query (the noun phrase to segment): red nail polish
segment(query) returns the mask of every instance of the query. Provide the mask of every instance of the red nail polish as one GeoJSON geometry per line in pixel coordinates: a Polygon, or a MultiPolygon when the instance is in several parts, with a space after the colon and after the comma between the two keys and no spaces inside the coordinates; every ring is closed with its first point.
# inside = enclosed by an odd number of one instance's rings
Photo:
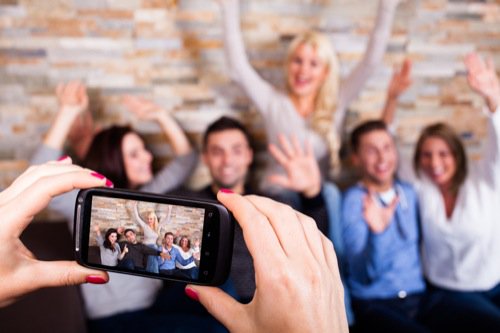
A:
{"type": "Polygon", "coordinates": [[[106,177],[101,174],[96,172],[92,172],[91,175],[92,176],[93,176],[99,179],[103,179],[106,177]]]}
{"type": "Polygon", "coordinates": [[[113,188],[114,186],[113,182],[112,182],[108,179],[106,179],[106,181],[105,186],[108,187],[113,188]]]}
{"type": "Polygon", "coordinates": [[[198,293],[193,289],[188,287],[186,287],[185,290],[186,295],[190,298],[195,301],[199,301],[198,293]]]}
{"type": "Polygon", "coordinates": [[[104,284],[108,282],[103,278],[100,276],[90,275],[86,277],[86,281],[87,283],[96,284],[104,284]]]}
{"type": "Polygon", "coordinates": [[[219,190],[223,193],[227,193],[230,194],[234,193],[233,191],[229,189],[222,188],[219,190]]]}
{"type": "Polygon", "coordinates": [[[67,159],[68,157],[68,155],[64,155],[60,157],[57,161],[61,161],[67,159]]]}

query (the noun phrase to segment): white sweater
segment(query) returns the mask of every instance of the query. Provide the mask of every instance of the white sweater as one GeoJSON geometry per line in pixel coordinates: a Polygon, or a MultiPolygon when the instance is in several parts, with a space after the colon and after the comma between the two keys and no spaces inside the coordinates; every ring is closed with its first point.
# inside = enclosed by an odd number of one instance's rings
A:
{"type": "Polygon", "coordinates": [[[451,217],[447,219],[443,198],[437,187],[426,176],[421,176],[415,183],[419,194],[423,242],[422,256],[425,275],[435,285],[449,289],[464,291],[482,291],[489,290],[500,282],[500,137],[500,108],[494,114],[489,115],[489,123],[487,143],[482,159],[478,161],[469,161],[469,173],[464,183],[460,188],[454,210],[451,217]]]}

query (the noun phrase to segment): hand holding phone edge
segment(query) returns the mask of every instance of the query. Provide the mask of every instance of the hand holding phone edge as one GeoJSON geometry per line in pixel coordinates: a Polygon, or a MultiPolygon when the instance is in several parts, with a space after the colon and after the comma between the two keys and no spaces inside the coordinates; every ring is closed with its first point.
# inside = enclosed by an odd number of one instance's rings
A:
{"type": "Polygon", "coordinates": [[[232,212],[243,230],[245,241],[254,261],[257,288],[253,300],[248,304],[241,304],[218,288],[190,285],[186,286],[186,293],[192,298],[199,300],[208,311],[232,332],[249,332],[253,331],[274,332],[282,331],[293,332],[313,331],[326,332],[348,332],[347,320],[344,308],[343,290],[336,257],[332,243],[319,231],[311,218],[295,211],[290,207],[267,198],[252,195],[244,197],[234,193],[219,191],[217,199],[232,212]]]}
{"type": "Polygon", "coordinates": [[[0,307],[6,306],[25,294],[41,288],[81,284],[86,282],[97,283],[104,283],[108,281],[108,276],[106,272],[85,268],[72,261],[56,261],[46,262],[37,260],[34,256],[22,243],[19,238],[22,233],[32,220],[35,215],[45,208],[54,196],[79,188],[87,188],[106,185],[109,181],[104,177],[90,170],[74,165],[68,156],[60,160],[30,167],[6,189],[0,193],[0,212],[2,216],[3,232],[0,236],[0,252],[3,258],[0,264],[0,277],[2,282],[0,286],[0,307]]]}

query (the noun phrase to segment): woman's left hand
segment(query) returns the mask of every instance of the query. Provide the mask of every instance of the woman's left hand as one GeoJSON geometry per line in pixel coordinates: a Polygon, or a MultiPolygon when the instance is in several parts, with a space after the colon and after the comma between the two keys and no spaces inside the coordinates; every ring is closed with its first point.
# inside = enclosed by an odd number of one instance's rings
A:
{"type": "MultiPolygon", "coordinates": [[[[102,271],[85,268],[72,261],[55,261],[45,262],[37,260],[31,252],[24,246],[19,237],[32,220],[35,215],[45,208],[53,197],[75,189],[105,186],[108,181],[103,177],[91,171],[72,164],[70,157],[58,162],[49,162],[45,164],[31,167],[20,176],[6,189],[0,193],[0,216],[2,216],[2,231],[0,235],[0,294],[0,307],[5,306],[13,302],[22,295],[40,288],[81,284],[86,282],[99,283],[104,283],[108,281],[108,274],[102,271]]],[[[47,238],[47,242],[53,241],[47,238]]]]}
{"type": "Polygon", "coordinates": [[[484,98],[491,112],[495,112],[500,103],[500,84],[499,79],[496,73],[495,67],[491,58],[488,58],[485,62],[477,53],[471,53],[465,59],[465,65],[468,71],[467,78],[470,87],[484,98]]]}

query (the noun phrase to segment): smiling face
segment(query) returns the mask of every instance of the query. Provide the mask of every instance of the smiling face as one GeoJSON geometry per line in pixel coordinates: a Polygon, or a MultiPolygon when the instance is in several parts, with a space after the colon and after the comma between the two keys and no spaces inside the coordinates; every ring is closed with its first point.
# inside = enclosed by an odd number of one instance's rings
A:
{"type": "Polygon", "coordinates": [[[210,133],[207,139],[205,148],[202,157],[204,162],[209,169],[213,182],[219,189],[224,188],[239,192],[243,189],[248,171],[253,159],[253,153],[245,136],[239,129],[229,129],[210,133]]]}
{"type": "Polygon", "coordinates": [[[122,144],[122,152],[125,172],[131,188],[135,188],[145,184],[152,180],[153,176],[152,169],[152,155],[145,147],[144,142],[137,134],[130,132],[123,137],[122,144]]]}
{"type": "Polygon", "coordinates": [[[438,137],[427,137],[422,143],[419,156],[419,167],[438,187],[445,188],[450,187],[457,170],[457,165],[456,160],[448,144],[442,139],[438,137]]]}
{"type": "Polygon", "coordinates": [[[287,81],[288,87],[291,93],[299,97],[316,97],[328,74],[328,66],[318,55],[316,48],[309,44],[303,43],[297,46],[290,56],[286,67],[287,69],[287,81]]]}
{"type": "Polygon", "coordinates": [[[128,230],[125,234],[125,238],[126,236],[127,241],[133,244],[135,244],[137,241],[135,232],[128,230]]]}
{"type": "Polygon", "coordinates": [[[360,138],[358,148],[354,156],[355,161],[361,169],[363,174],[363,181],[369,185],[371,185],[377,190],[381,191],[386,190],[392,186],[397,165],[398,160],[396,148],[393,139],[387,131],[383,130],[376,130],[363,134],[360,138]]]}
{"type": "Polygon", "coordinates": [[[117,239],[117,233],[113,232],[114,233],[111,233],[108,237],[109,242],[113,245],[113,243],[114,245],[117,239]]]}

